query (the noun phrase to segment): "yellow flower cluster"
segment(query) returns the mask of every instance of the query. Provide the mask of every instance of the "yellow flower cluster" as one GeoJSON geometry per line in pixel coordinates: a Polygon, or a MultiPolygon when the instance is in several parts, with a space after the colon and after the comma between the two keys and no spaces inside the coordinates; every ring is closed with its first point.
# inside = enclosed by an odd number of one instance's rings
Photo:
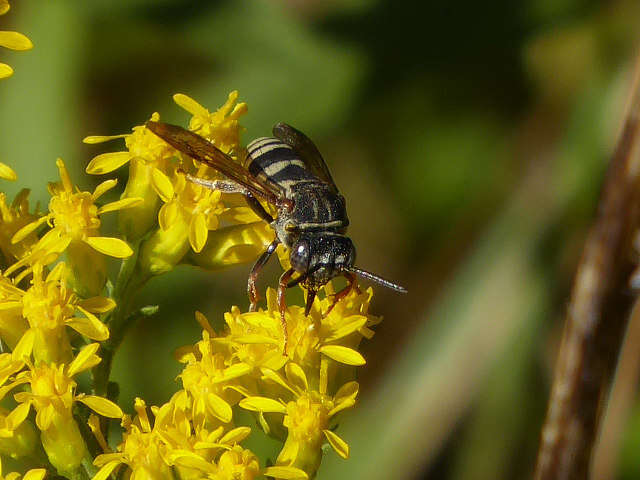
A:
{"type": "MultiPolygon", "coordinates": [[[[338,301],[330,282],[306,316],[303,306],[288,307],[284,332],[275,291],[268,288],[265,307],[250,313],[234,307],[224,316],[225,328],[217,333],[203,314],[195,313],[202,330],[202,340],[177,350],[176,357],[183,365],[179,389],[164,405],[148,407],[142,399],[135,400],[134,414],[124,414],[108,384],[113,356],[129,325],[140,316],[154,314],[154,309],[135,310],[135,295],[148,280],[186,262],[210,270],[255,260],[275,234],[236,194],[221,193],[187,181],[184,172],[206,179],[220,178],[218,173],[183,156],[142,126],[135,126],[130,134],[86,137],[84,142],[92,144],[121,138],[127,150],[97,155],[86,167],[89,174],[107,174],[128,164],[129,174],[121,198],[103,203],[100,199],[116,186],[116,180],[105,180],[90,193],[75,186],[62,160],[56,160],[61,180],[48,186],[51,197],[46,213],[30,212],[25,190],[9,206],[0,194],[0,250],[3,262],[0,277],[0,339],[8,352],[0,354],[0,398],[13,409],[0,411],[0,453],[32,468],[24,478],[41,480],[47,472],[69,478],[105,479],[117,474],[138,479],[252,479],[262,477],[302,479],[315,477],[327,444],[342,458],[349,458],[349,446],[335,431],[337,414],[355,404],[358,391],[354,368],[366,362],[358,350],[361,338],[370,338],[379,319],[367,313],[373,292],[354,289],[338,301]],[[281,441],[278,457],[269,464],[241,444],[256,428],[281,441]],[[101,215],[111,212],[118,213],[118,234],[104,234],[101,215]],[[115,447],[108,442],[115,419],[120,422],[121,440],[115,447]],[[121,262],[118,277],[109,279],[109,262],[121,262]]],[[[248,110],[233,91],[220,109],[211,112],[184,94],[174,95],[175,102],[192,115],[189,127],[239,162],[243,157],[238,119],[248,110]]]]}

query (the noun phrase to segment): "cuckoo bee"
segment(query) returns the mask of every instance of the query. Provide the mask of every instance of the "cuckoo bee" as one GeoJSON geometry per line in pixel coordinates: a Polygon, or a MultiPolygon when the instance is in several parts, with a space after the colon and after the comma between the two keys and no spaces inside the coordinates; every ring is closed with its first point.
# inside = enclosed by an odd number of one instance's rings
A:
{"type": "Polygon", "coordinates": [[[226,180],[212,180],[186,175],[189,181],[221,192],[242,194],[253,211],[274,229],[275,238],[255,263],[248,278],[248,291],[251,312],[256,310],[258,298],[256,279],[280,242],[289,249],[291,268],[281,275],[277,295],[284,335],[285,352],[287,342],[285,289],[301,283],[308,289],[305,314],[308,315],[318,289],[334,277],[343,276],[347,279],[348,285],[335,295],[333,305],[357,286],[355,280],[356,275],[405,294],[407,289],[355,266],[355,248],[350,238],[345,235],[348,222],[344,197],[340,194],[318,149],[306,135],[285,123],[275,124],[272,137],[260,137],[248,144],[242,165],[202,137],[181,127],[150,120],[145,126],[177,150],[223,174],[226,180]],[[276,207],[277,215],[274,219],[259,202],[264,201],[276,207]]]}

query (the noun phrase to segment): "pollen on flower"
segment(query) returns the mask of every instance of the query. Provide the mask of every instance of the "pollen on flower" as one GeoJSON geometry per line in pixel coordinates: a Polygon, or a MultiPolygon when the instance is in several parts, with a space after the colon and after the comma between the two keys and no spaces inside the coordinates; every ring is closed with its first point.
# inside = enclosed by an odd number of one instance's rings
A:
{"type": "Polygon", "coordinates": [[[49,190],[52,196],[49,205],[49,214],[25,226],[14,235],[12,242],[17,243],[46,222],[51,224],[53,228],[62,237],[67,239],[71,242],[84,242],[101,253],[118,258],[126,258],[132,254],[131,248],[123,241],[116,238],[106,237],[101,237],[99,229],[101,224],[99,214],[133,207],[140,203],[140,199],[127,199],[114,202],[98,207],[94,202],[102,195],[115,186],[116,182],[112,180],[104,182],[96,187],[93,193],[77,191],[74,187],[63,161],[59,158],[56,162],[60,173],[61,182],[49,184],[49,190]]]}
{"type": "Polygon", "coordinates": [[[38,219],[38,214],[29,212],[28,189],[22,189],[15,197],[11,205],[7,205],[7,198],[5,193],[0,193],[0,250],[4,257],[6,267],[17,260],[23,258],[28,251],[37,243],[38,239],[34,232],[26,236],[19,243],[12,243],[11,240],[15,233],[26,225],[38,219]]]}
{"type": "MultiPolygon", "coordinates": [[[[104,153],[93,158],[85,169],[87,173],[96,175],[108,173],[117,169],[133,159],[138,159],[146,164],[158,168],[161,172],[166,169],[168,160],[174,153],[174,149],[142,125],[132,127],[132,133],[107,136],[89,136],[84,138],[83,142],[89,144],[95,144],[117,139],[124,139],[127,151],[104,153]]],[[[154,121],[159,121],[159,113],[153,113],[150,119],[154,121]]]]}
{"type": "Polygon", "coordinates": [[[106,399],[82,394],[76,394],[77,385],[73,377],[79,373],[97,365],[101,359],[95,354],[99,345],[94,343],[83,348],[69,364],[41,363],[34,365],[28,360],[29,369],[17,375],[15,381],[7,386],[7,391],[25,383],[29,384],[31,390],[17,393],[13,396],[20,405],[16,408],[26,407],[26,414],[31,406],[36,412],[36,424],[41,432],[42,443],[50,462],[64,476],[72,476],[89,454],[83,437],[73,416],[72,410],[74,402],[81,402],[102,415],[118,418],[123,415],[119,407],[106,399]]]}
{"type": "Polygon", "coordinates": [[[237,149],[239,142],[239,137],[242,130],[238,122],[239,118],[248,112],[247,104],[243,102],[237,103],[239,94],[236,90],[229,93],[227,101],[217,110],[212,113],[192,98],[184,94],[175,94],[173,98],[176,103],[187,111],[193,115],[189,125],[190,130],[195,132],[211,141],[221,150],[225,153],[229,153],[237,149]]]}
{"type": "MultiPolygon", "coordinates": [[[[34,356],[39,360],[50,362],[58,362],[69,361],[71,357],[71,345],[65,327],[69,327],[88,338],[96,340],[106,340],[109,336],[108,328],[94,315],[112,310],[115,306],[113,300],[103,297],[95,297],[84,300],[79,299],[65,284],[65,264],[61,263],[45,277],[41,266],[34,269],[31,287],[24,291],[6,282],[0,284],[0,293],[4,293],[7,301],[11,301],[26,321],[34,336],[34,356]]],[[[8,337],[12,343],[17,332],[11,332],[14,334],[8,337]]]]}

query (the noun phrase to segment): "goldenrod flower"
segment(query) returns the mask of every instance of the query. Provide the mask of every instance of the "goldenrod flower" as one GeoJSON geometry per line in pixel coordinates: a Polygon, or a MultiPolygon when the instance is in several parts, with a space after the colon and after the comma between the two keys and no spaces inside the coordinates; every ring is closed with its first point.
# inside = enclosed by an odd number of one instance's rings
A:
{"type": "Polygon", "coordinates": [[[160,480],[165,479],[170,480],[174,479],[170,466],[165,459],[168,455],[169,449],[163,439],[162,435],[156,428],[152,427],[146,409],[146,404],[142,399],[136,398],[134,407],[137,413],[137,417],[133,420],[126,414],[123,418],[122,424],[125,429],[123,436],[123,442],[118,446],[119,453],[109,453],[100,455],[94,460],[94,464],[101,468],[92,480],[105,480],[118,467],[123,464],[127,465],[131,470],[131,478],[135,478],[160,480]]]}
{"type": "MultiPolygon", "coordinates": [[[[173,185],[167,174],[169,170],[170,161],[176,152],[168,144],[141,125],[133,128],[133,133],[110,136],[90,136],[85,138],[84,142],[90,144],[99,143],[115,139],[124,139],[127,151],[104,153],[93,158],[86,168],[86,172],[90,174],[102,174],[111,172],[130,161],[129,177],[122,198],[141,198],[142,202],[135,208],[120,213],[119,218],[120,229],[129,240],[136,240],[145,234],[155,223],[158,207],[158,196],[170,200],[173,196],[173,185]]],[[[159,115],[155,112],[151,117],[151,121],[159,121],[159,115]]]]}
{"type": "MultiPolygon", "coordinates": [[[[15,319],[11,319],[9,315],[21,314],[27,322],[34,340],[33,356],[37,361],[52,362],[68,362],[71,358],[71,346],[65,326],[69,327],[88,338],[101,341],[106,340],[109,336],[108,328],[93,314],[108,312],[116,306],[112,299],[101,297],[94,297],[84,300],[79,299],[73,292],[67,289],[65,281],[65,263],[60,263],[44,279],[42,267],[36,267],[33,273],[32,286],[25,292],[6,281],[0,282],[0,295],[4,296],[4,300],[0,303],[7,325],[16,325],[6,334],[8,342],[15,343],[16,335],[20,334],[20,329],[24,328],[24,324],[15,319]]],[[[2,328],[0,333],[5,334],[2,328]]]]}
{"type": "Polygon", "coordinates": [[[15,286],[13,282],[2,274],[0,274],[0,337],[12,351],[29,327],[28,323],[22,314],[22,308],[21,299],[24,294],[24,292],[15,286]]]}
{"type": "Polygon", "coordinates": [[[226,388],[232,381],[247,374],[251,371],[251,366],[241,362],[228,364],[224,354],[213,352],[209,332],[205,330],[203,334],[203,340],[196,344],[192,352],[182,356],[181,361],[187,364],[183,371],[179,376],[185,389],[193,400],[192,418],[197,425],[206,422],[216,425],[216,422],[229,423],[232,419],[232,407],[239,399],[239,395],[235,392],[226,388]]]}
{"type": "MultiPolygon", "coordinates": [[[[39,443],[39,438],[32,424],[27,418],[29,411],[28,406],[19,406],[10,412],[0,407],[0,453],[15,459],[27,457],[33,457],[39,443]]],[[[15,376],[24,366],[24,362],[21,358],[29,347],[26,342],[22,342],[21,346],[17,347],[13,354],[6,353],[0,354],[0,400],[13,388],[15,376]]]]}
{"type": "MultiPolygon", "coordinates": [[[[34,47],[32,42],[24,35],[17,32],[7,31],[0,31],[0,46],[13,50],[28,50],[34,47]]],[[[0,79],[8,77],[13,74],[13,69],[8,65],[0,62],[0,79]]],[[[0,0],[0,16],[8,12],[10,8],[8,0],[0,0]]]]}
{"type": "MultiPolygon", "coordinates": [[[[206,248],[211,232],[218,229],[221,220],[230,223],[247,222],[258,223],[258,217],[245,206],[225,206],[222,193],[187,181],[182,173],[174,172],[168,177],[172,180],[160,195],[165,204],[160,210],[158,217],[160,228],[143,244],[141,252],[141,262],[144,268],[153,274],[159,274],[170,270],[181,261],[217,268],[221,265],[247,261],[256,258],[265,243],[261,241],[249,249],[245,248],[247,235],[240,235],[235,230],[225,230],[212,238],[213,245],[228,244],[224,251],[212,253],[216,258],[212,258],[211,249],[201,257],[185,257],[190,249],[197,254],[206,248]],[[241,236],[246,238],[238,245],[241,236]]],[[[238,92],[230,93],[226,103],[215,112],[211,113],[194,100],[182,94],[174,94],[174,100],[193,115],[190,124],[191,129],[209,140],[225,153],[232,154],[240,150],[239,143],[241,128],[237,119],[248,110],[245,103],[237,103],[238,92]]],[[[190,158],[181,168],[200,178],[220,178],[220,174],[201,163],[194,168],[190,158]]],[[[264,227],[260,225],[258,229],[262,231],[264,227]]]]}
{"type": "Polygon", "coordinates": [[[181,261],[190,248],[197,252],[202,250],[208,238],[209,231],[218,228],[218,216],[225,210],[220,200],[221,192],[213,191],[186,181],[184,175],[176,175],[175,194],[173,198],[161,208],[158,216],[160,228],[143,244],[141,255],[141,261],[144,267],[154,274],[163,273],[172,269],[177,263],[181,261]]]}
{"type": "Polygon", "coordinates": [[[75,282],[74,286],[87,295],[96,295],[101,291],[106,280],[106,264],[104,258],[98,253],[118,258],[125,258],[133,254],[132,249],[122,239],[100,236],[100,214],[133,207],[140,204],[141,200],[137,198],[128,198],[109,203],[99,208],[94,202],[116,185],[116,180],[108,180],[98,185],[93,193],[80,191],[73,185],[62,159],[56,161],[62,182],[49,184],[49,190],[52,197],[49,204],[49,213],[22,228],[14,235],[12,242],[17,243],[46,223],[52,226],[52,230],[60,240],[68,242],[67,252],[75,282]]]}
{"type": "Polygon", "coordinates": [[[23,258],[30,249],[37,243],[38,239],[37,235],[33,232],[25,237],[19,243],[12,243],[12,239],[16,232],[25,226],[37,220],[38,215],[30,213],[28,197],[30,193],[28,189],[22,189],[15,197],[11,205],[7,205],[6,193],[0,193],[0,250],[4,257],[5,263],[5,267],[19,259],[23,258]]]}
{"type": "Polygon", "coordinates": [[[324,392],[311,389],[306,375],[301,367],[295,363],[291,362],[285,366],[286,379],[276,372],[268,369],[263,369],[264,379],[286,389],[286,394],[294,396],[293,400],[286,402],[267,397],[248,396],[239,403],[242,408],[262,413],[285,413],[282,424],[288,429],[287,439],[277,459],[277,464],[295,466],[305,471],[311,476],[315,475],[322,457],[322,445],[325,439],[342,458],[349,458],[349,449],[348,444],[330,429],[330,420],[337,413],[354,405],[358,390],[358,383],[349,381],[339,389],[335,396],[329,396],[324,392]]]}
{"type": "MultiPolygon", "coordinates": [[[[309,315],[305,317],[303,306],[289,306],[286,315],[289,344],[287,355],[291,360],[301,365],[308,371],[319,370],[321,358],[326,357],[342,364],[358,366],[365,363],[364,358],[355,349],[362,337],[373,334],[368,327],[377,323],[379,319],[368,314],[368,306],[372,293],[370,289],[366,292],[359,294],[354,290],[334,306],[328,315],[325,314],[333,304],[331,296],[315,301],[309,315]]],[[[284,340],[276,291],[270,288],[267,291],[267,308],[254,312],[241,313],[237,307],[224,317],[230,332],[228,338],[236,354],[248,363],[261,358],[265,349],[269,351],[277,349],[281,351],[284,340]],[[247,343],[243,337],[257,334],[270,339],[269,343],[247,343]]],[[[326,292],[333,292],[330,282],[325,288],[326,292]]]]}
{"type": "Polygon", "coordinates": [[[74,419],[72,410],[74,402],[81,402],[101,415],[112,418],[121,418],[123,414],[119,407],[112,402],[101,397],[75,393],[77,385],[72,377],[97,365],[102,360],[95,354],[100,344],[94,343],[84,347],[68,365],[48,364],[44,363],[34,366],[28,361],[29,370],[18,374],[10,389],[28,382],[31,392],[21,392],[14,395],[15,400],[20,404],[17,408],[26,408],[33,407],[36,412],[36,424],[41,431],[42,444],[52,465],[63,475],[73,475],[83,461],[88,458],[88,452],[83,438],[74,419]]]}
{"type": "Polygon", "coordinates": [[[172,97],[176,103],[187,111],[192,114],[192,119],[190,120],[189,129],[207,139],[216,145],[219,149],[225,153],[230,153],[238,149],[240,134],[243,130],[238,121],[241,116],[247,113],[248,109],[247,104],[243,102],[237,103],[238,95],[238,91],[232,91],[228,96],[227,101],[216,111],[212,113],[192,98],[183,94],[176,94],[172,97]]]}

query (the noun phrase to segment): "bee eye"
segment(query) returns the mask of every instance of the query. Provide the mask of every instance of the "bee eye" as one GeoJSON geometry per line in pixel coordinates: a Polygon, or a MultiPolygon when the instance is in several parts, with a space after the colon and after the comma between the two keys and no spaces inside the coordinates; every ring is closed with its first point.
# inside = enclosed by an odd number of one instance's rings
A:
{"type": "Polygon", "coordinates": [[[308,270],[310,258],[309,246],[307,242],[303,240],[296,244],[293,248],[290,255],[290,260],[292,268],[298,272],[304,272],[308,270]]]}

